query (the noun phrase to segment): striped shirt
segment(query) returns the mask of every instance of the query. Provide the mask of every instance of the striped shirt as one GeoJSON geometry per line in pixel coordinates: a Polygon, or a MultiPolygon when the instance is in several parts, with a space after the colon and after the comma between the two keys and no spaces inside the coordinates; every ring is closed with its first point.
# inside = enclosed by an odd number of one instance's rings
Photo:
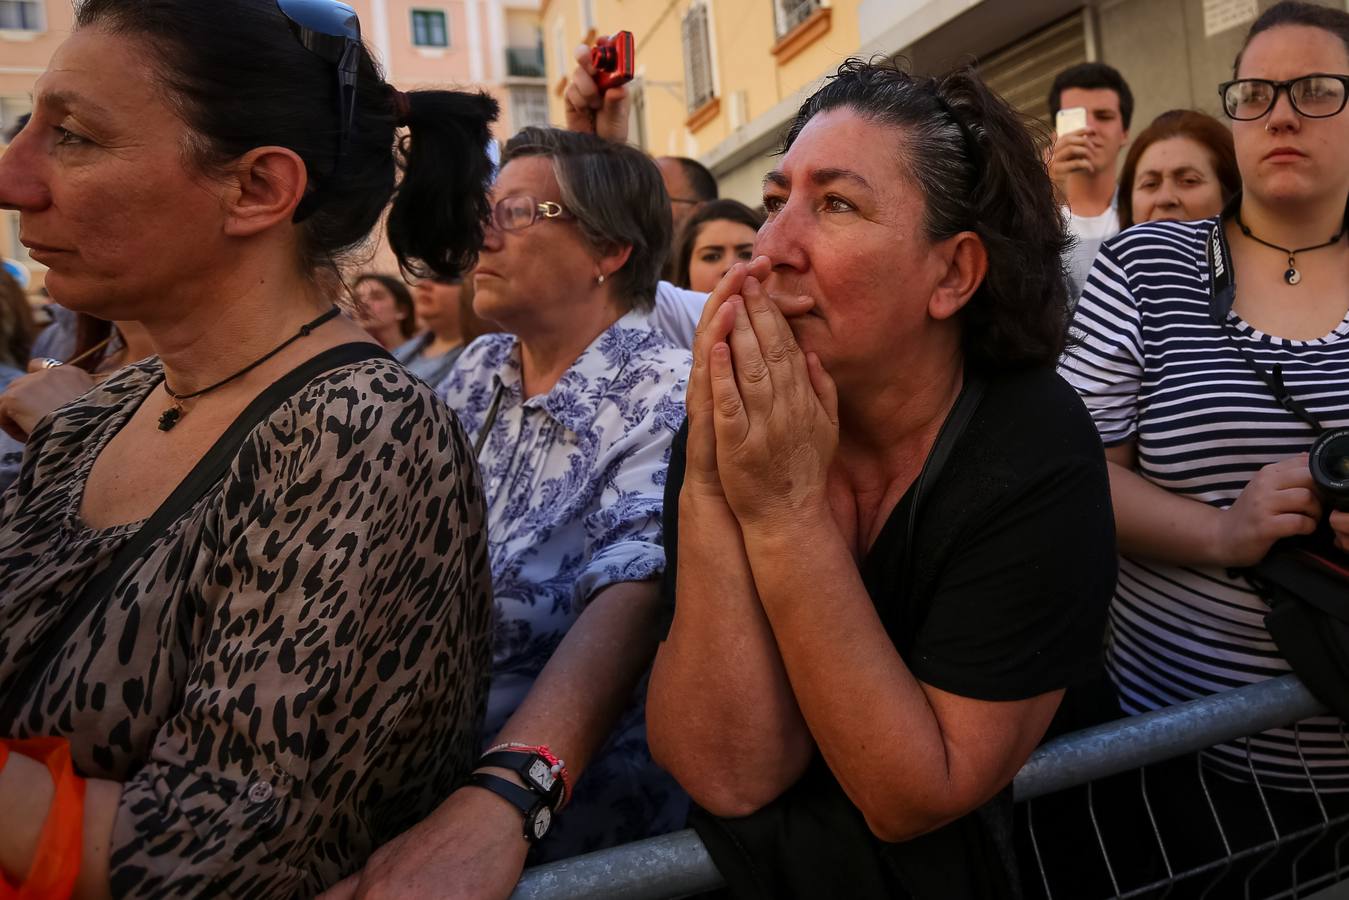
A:
{"type": "MultiPolygon", "coordinates": [[[[1314,340],[1290,340],[1262,333],[1231,312],[1225,328],[1210,319],[1206,240],[1217,219],[1189,223],[1163,222],[1139,225],[1106,242],[1096,260],[1074,317],[1074,334],[1079,342],[1066,353],[1059,371],[1081,394],[1107,447],[1136,440],[1138,470],[1143,477],[1182,496],[1226,510],[1260,468],[1311,448],[1312,429],[1282,408],[1237,349],[1239,343],[1268,371],[1280,363],[1288,390],[1327,428],[1349,425],[1349,313],[1331,333],[1314,340]]],[[[1106,662],[1119,690],[1124,711],[1134,715],[1284,674],[1290,670],[1263,624],[1268,608],[1243,579],[1218,568],[1173,565],[1123,557],[1110,617],[1106,662]]],[[[1251,769],[1287,788],[1307,787],[1298,750],[1315,774],[1318,788],[1349,790],[1349,748],[1339,719],[1317,718],[1215,748],[1207,756],[1221,768],[1249,778],[1251,769]]]]}

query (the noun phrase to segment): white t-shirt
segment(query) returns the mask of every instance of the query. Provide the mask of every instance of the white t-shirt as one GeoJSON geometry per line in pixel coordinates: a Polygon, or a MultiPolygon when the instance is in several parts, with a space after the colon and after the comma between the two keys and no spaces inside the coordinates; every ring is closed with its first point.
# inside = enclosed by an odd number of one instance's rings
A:
{"type": "Polygon", "coordinates": [[[1119,233],[1117,194],[1112,199],[1106,211],[1099,215],[1090,217],[1076,215],[1066,206],[1062,207],[1066,228],[1075,241],[1067,252],[1064,261],[1073,303],[1079,299],[1098,251],[1103,241],[1119,233]]]}
{"type": "Polygon", "coordinates": [[[655,301],[655,307],[651,314],[651,318],[657,328],[665,333],[678,347],[691,350],[696,327],[709,294],[683,289],[663,280],[658,283],[655,301]]]}

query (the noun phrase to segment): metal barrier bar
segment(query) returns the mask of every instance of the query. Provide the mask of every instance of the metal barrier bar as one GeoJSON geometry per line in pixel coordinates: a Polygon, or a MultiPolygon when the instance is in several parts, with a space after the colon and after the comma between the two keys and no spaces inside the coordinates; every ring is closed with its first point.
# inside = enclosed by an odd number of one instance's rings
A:
{"type": "MultiPolygon", "coordinates": [[[[1292,674],[1138,716],[1118,720],[1056,739],[1039,748],[1014,779],[1014,796],[1020,802],[1118,773],[1325,713],[1327,709],[1292,674]]],[[[526,870],[511,900],[665,900],[718,888],[724,882],[695,831],[682,831],[526,870]]]]}
{"type": "Polygon", "coordinates": [[[1127,771],[1322,714],[1328,709],[1292,674],[1159,710],[1107,723],[1055,739],[1038,748],[1013,781],[1015,800],[1028,800],[1117,773],[1127,771]]]}
{"type": "Polygon", "coordinates": [[[694,830],[687,830],[579,856],[527,870],[512,896],[512,900],[661,900],[686,896],[722,886],[723,880],[694,830]]]}

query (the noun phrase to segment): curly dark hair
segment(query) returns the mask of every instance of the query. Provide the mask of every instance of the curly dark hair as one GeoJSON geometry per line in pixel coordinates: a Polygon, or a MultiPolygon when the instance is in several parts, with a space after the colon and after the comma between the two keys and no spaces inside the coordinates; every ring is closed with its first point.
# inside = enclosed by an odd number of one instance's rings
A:
{"type": "Polygon", "coordinates": [[[724,220],[742,224],[757,232],[764,224],[764,216],[740,202],[732,199],[716,199],[703,204],[686,220],[679,234],[675,252],[674,283],[683,288],[690,288],[690,264],[697,239],[703,225],[712,221],[724,220]]]}
{"type": "Polygon", "coordinates": [[[940,77],[914,76],[887,62],[873,63],[854,58],[845,61],[827,83],[803,104],[787,132],[783,151],[790,147],[811,117],[831,109],[848,108],[869,119],[897,128],[904,134],[898,145],[902,170],[926,199],[925,230],[929,240],[940,241],[962,232],[974,232],[988,254],[988,273],[961,313],[963,351],[967,365],[989,373],[1055,363],[1065,347],[1071,302],[1061,260],[1067,241],[1064,224],[1037,140],[1046,141],[1042,124],[1016,111],[986,86],[968,65],[940,77]]]}

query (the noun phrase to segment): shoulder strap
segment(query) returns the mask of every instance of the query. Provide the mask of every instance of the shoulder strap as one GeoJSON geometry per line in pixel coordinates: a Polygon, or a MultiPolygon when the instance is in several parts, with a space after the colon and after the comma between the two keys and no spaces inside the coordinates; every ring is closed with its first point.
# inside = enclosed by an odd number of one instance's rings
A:
{"type": "Polygon", "coordinates": [[[985,383],[980,376],[967,372],[963,388],[955,404],[946,419],[915,483],[908,518],[903,555],[903,576],[906,584],[910,583],[912,555],[920,508],[945,466],[955,446],[965,431],[984,395],[985,383]]]}
{"type": "Polygon", "coordinates": [[[295,368],[268,387],[252,401],[164,501],[115,554],[110,564],[86,585],[60,622],[47,633],[17,680],[0,703],[0,735],[8,734],[19,713],[57,655],[89,615],[114,589],[131,566],[143,556],[145,550],[223,478],[245,442],[261,422],[318,375],[336,368],[373,359],[393,359],[386,351],[370,343],[356,342],[330,348],[295,368]]]}

